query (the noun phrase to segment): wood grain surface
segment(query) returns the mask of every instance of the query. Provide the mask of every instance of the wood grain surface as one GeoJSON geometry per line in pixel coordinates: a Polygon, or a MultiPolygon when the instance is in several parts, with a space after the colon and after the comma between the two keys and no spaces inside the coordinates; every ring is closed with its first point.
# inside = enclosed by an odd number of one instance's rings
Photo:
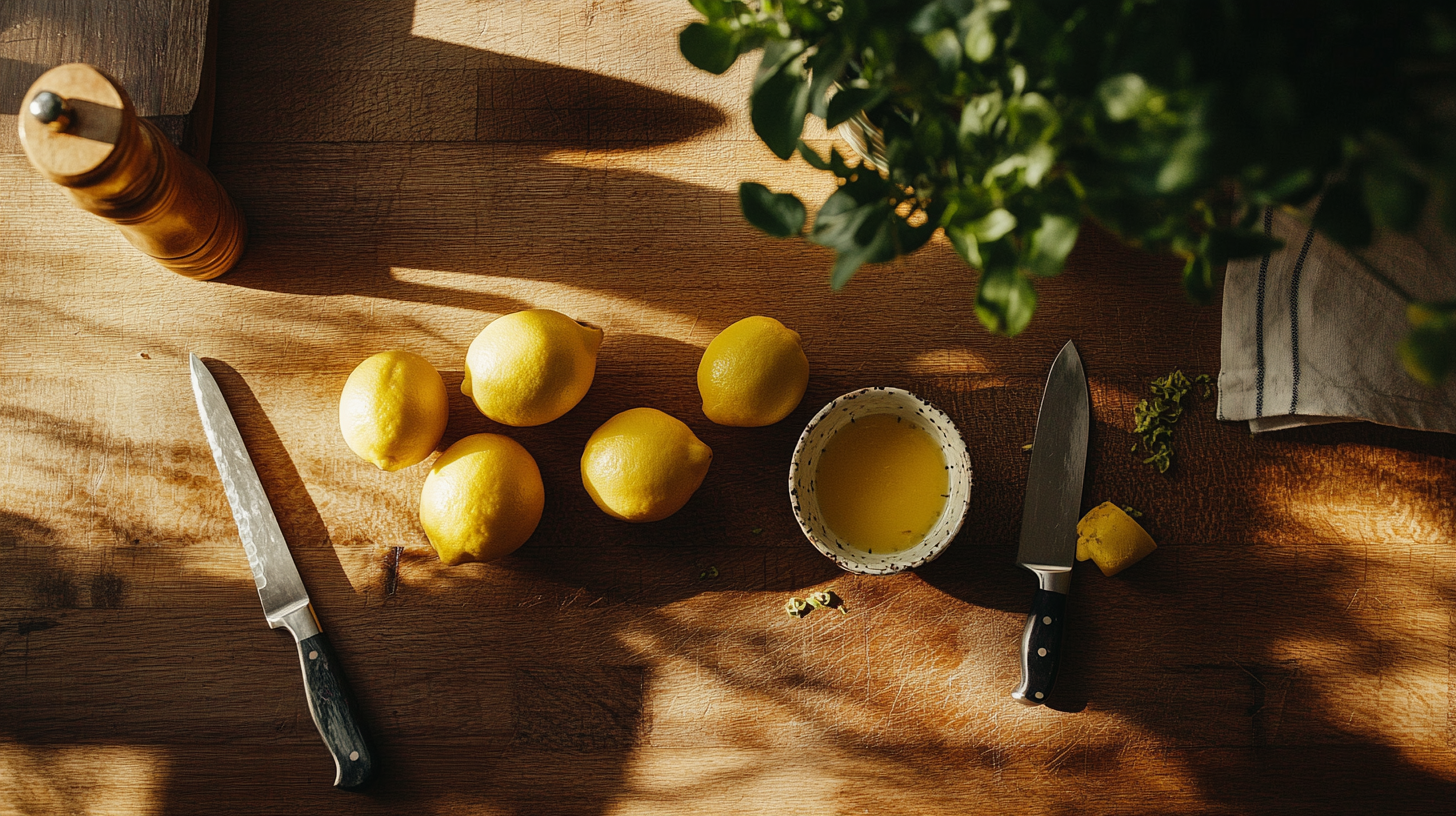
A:
{"type": "Polygon", "coordinates": [[[826,251],[754,233],[737,214],[736,184],[752,178],[821,202],[830,184],[800,161],[780,163],[753,137],[744,109],[750,66],[713,78],[680,60],[675,34],[694,14],[682,0],[509,2],[230,0],[222,10],[213,169],[247,213],[250,249],[236,270],[205,284],[164,272],[34,174],[14,142],[14,117],[0,120],[0,629],[0,813],[873,814],[1058,813],[1450,813],[1456,790],[1453,628],[1456,599],[1456,444],[1447,436],[1337,425],[1254,438],[1201,402],[1178,427],[1176,469],[1160,477],[1130,454],[1133,407],[1151,378],[1172,370],[1217,373],[1220,309],[1186,303],[1170,265],[1087,229],[1063,277],[1043,282],[1034,324],[1014,341],[987,335],[973,317],[974,278],[941,240],[902,262],[865,269],[843,293],[828,291],[826,251]],[[815,552],[796,529],[786,496],[787,461],[802,424],[826,401],[857,386],[906,386],[949,412],[969,443],[976,476],[968,524],[943,557],[910,575],[849,577],[815,552]],[[493,565],[441,566],[415,520],[425,466],[384,474],[350,454],[337,429],[337,396],[350,369],[372,352],[411,349],[439,367],[453,393],[446,444],[476,431],[508,432],[538,458],[549,496],[541,528],[521,551],[493,565]],[[1060,682],[1045,709],[1013,703],[1018,639],[1035,581],[1013,563],[1035,413],[1046,368],[1068,337],[1083,351],[1094,403],[1087,507],[1108,499],[1142,508],[1161,547],[1147,561],[1110,580],[1086,563],[1075,570],[1060,682]],[[377,785],[362,795],[331,790],[333,765],[309,718],[293,644],[266,627],[188,386],[187,351],[206,357],[229,401],[376,743],[377,785]],[[491,318],[523,307],[551,307],[606,328],[596,381],[584,402],[558,422],[526,430],[495,427],[457,392],[466,345],[491,318]],[[616,412],[645,404],[683,418],[717,454],[703,487],[683,511],[663,522],[630,526],[602,515],[582,490],[576,462],[589,432],[616,412]],[[717,427],[701,416],[693,374],[704,345],[733,320],[771,314],[802,333],[813,370],[807,398],[787,421],[761,430],[717,427]],[[832,585],[853,614],[786,618],[783,600],[832,585]]]}

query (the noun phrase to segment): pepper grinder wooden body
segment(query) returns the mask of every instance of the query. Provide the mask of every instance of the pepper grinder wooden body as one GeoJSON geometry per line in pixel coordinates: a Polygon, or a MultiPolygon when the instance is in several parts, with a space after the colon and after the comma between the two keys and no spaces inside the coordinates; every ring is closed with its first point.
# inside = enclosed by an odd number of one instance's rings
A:
{"type": "Polygon", "coordinates": [[[172,145],[154,125],[137,117],[130,98],[116,81],[98,69],[83,63],[54,67],[36,80],[25,96],[19,116],[20,138],[29,159],[42,176],[59,185],[78,207],[116,225],[130,243],[168,269],[191,278],[203,280],[218,277],[232,267],[244,251],[245,225],[241,212],[207,168],[172,145]]]}

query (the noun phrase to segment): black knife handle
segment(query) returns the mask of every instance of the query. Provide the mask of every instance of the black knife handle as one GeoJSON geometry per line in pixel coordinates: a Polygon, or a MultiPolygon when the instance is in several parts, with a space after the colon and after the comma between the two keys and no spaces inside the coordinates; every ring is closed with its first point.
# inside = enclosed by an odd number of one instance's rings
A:
{"type": "Polygon", "coordinates": [[[1026,622],[1021,642],[1021,682],[1012,694],[1013,698],[1026,705],[1042,705],[1050,693],[1056,677],[1067,602],[1066,594],[1038,588],[1034,597],[1031,610],[1026,622]]]}
{"type": "Polygon", "coordinates": [[[335,786],[347,790],[356,790],[365,785],[373,775],[372,756],[364,735],[357,712],[337,658],[325,634],[321,632],[298,642],[300,656],[311,715],[336,764],[335,786]]]}

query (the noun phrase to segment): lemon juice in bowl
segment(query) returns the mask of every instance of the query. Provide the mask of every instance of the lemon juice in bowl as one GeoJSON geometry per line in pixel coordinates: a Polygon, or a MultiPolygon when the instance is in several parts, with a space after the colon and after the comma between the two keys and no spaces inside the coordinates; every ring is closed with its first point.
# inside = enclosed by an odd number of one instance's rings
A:
{"type": "Polygon", "coordinates": [[[871,554],[902,551],[921,542],[943,512],[948,492],[948,472],[939,446],[930,434],[899,416],[887,413],[867,415],[840,429],[827,443],[821,455],[816,478],[816,492],[826,525],[852,546],[871,554]]]}
{"type": "Polygon", "coordinates": [[[797,521],[812,544],[846,571],[883,575],[919,566],[939,555],[959,531],[968,510],[971,473],[968,451],[953,423],[943,412],[907,391],[879,386],[851,392],[830,403],[809,423],[799,440],[790,469],[790,498],[797,521]]]}

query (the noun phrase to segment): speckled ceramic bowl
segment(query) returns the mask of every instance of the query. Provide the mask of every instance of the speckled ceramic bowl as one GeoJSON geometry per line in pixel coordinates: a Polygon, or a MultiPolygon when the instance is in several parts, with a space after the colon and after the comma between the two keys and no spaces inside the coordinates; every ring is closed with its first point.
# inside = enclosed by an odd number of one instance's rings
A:
{"type": "Polygon", "coordinates": [[[969,508],[972,473],[967,447],[947,414],[902,388],[874,387],[853,391],[830,402],[810,421],[798,440],[790,467],[789,490],[793,512],[806,537],[822,553],[846,571],[863,574],[890,574],[920,566],[938,557],[960,530],[969,508]],[[875,414],[895,414],[923,429],[938,443],[949,472],[949,496],[937,522],[917,546],[893,553],[868,553],[842,540],[824,523],[814,488],[820,456],[828,441],[854,418],[875,414]]]}

